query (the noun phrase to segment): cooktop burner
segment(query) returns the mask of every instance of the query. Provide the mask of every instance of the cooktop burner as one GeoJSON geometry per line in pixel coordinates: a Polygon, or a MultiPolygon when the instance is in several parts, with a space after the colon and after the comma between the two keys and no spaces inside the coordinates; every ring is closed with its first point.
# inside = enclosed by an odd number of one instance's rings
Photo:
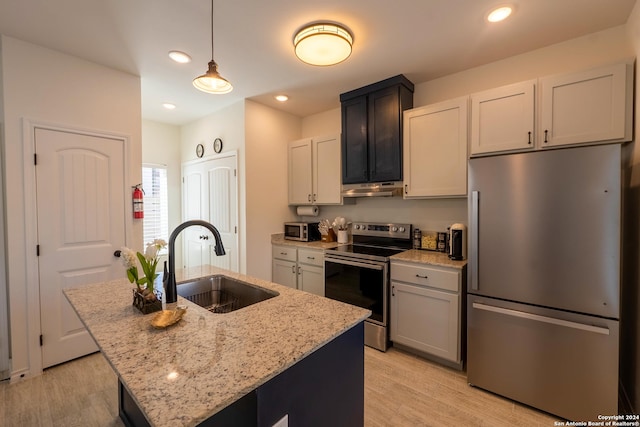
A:
{"type": "Polygon", "coordinates": [[[327,249],[325,253],[330,256],[333,255],[343,257],[359,258],[372,260],[386,262],[390,256],[397,254],[406,250],[411,249],[412,245],[411,232],[412,234],[412,228],[411,224],[373,223],[354,223],[352,227],[352,244],[344,245],[339,246],[333,249],[327,249]]]}

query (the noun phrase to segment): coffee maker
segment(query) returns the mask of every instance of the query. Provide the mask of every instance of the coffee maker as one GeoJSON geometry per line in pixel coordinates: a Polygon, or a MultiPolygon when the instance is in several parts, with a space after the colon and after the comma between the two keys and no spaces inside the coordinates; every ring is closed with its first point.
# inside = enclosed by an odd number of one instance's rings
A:
{"type": "Polygon", "coordinates": [[[450,259],[455,260],[463,260],[467,258],[466,226],[460,223],[456,223],[451,225],[449,229],[449,250],[448,254],[450,259]]]}

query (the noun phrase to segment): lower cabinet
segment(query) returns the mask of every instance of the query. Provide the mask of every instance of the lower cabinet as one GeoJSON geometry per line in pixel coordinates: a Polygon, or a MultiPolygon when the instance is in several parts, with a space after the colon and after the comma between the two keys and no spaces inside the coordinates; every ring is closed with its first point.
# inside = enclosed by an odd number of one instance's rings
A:
{"type": "Polygon", "coordinates": [[[463,272],[457,269],[400,262],[391,262],[391,280],[390,333],[392,342],[427,355],[432,355],[451,366],[462,368],[462,296],[461,289],[463,272]]]}
{"type": "Polygon", "coordinates": [[[290,246],[282,246],[272,245],[272,281],[282,285],[312,293],[317,295],[324,296],[324,252],[320,250],[303,249],[290,246]]]}

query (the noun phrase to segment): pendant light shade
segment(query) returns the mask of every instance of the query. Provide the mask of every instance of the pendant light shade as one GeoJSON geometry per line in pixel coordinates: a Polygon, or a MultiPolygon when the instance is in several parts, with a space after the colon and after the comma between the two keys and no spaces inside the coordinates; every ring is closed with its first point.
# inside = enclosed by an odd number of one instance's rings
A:
{"type": "Polygon", "coordinates": [[[192,84],[199,90],[207,93],[216,94],[225,94],[231,92],[233,88],[230,82],[220,75],[217,69],[217,64],[214,60],[213,22],[213,0],[211,1],[211,55],[212,59],[208,64],[208,69],[206,73],[194,79],[192,84]]]}
{"type": "Polygon", "coordinates": [[[353,37],[349,31],[340,25],[332,23],[316,23],[305,26],[297,32],[293,40],[295,49],[296,56],[302,61],[311,65],[324,66],[335,65],[347,59],[351,55],[353,41],[353,37]]]}
{"type": "Polygon", "coordinates": [[[217,70],[217,65],[213,59],[208,64],[208,71],[204,74],[194,79],[193,82],[194,87],[204,92],[215,94],[223,94],[231,92],[233,88],[230,82],[228,81],[219,74],[217,70]]]}

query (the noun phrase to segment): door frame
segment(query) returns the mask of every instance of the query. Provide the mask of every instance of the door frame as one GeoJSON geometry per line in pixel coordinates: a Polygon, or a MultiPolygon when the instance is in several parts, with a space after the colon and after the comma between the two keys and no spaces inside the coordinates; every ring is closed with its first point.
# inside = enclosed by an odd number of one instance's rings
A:
{"type": "MultiPolygon", "coordinates": [[[[242,231],[239,219],[240,219],[240,176],[238,168],[238,150],[230,150],[230,151],[217,155],[215,155],[204,158],[186,161],[181,163],[181,193],[184,193],[184,168],[190,166],[205,163],[214,160],[219,160],[230,157],[235,157],[236,185],[236,218],[237,232],[235,233],[235,237],[238,272],[241,272],[240,253],[240,235],[242,231]]],[[[185,222],[184,199],[184,194],[181,194],[181,199],[182,209],[181,213],[182,221],[185,222]]],[[[177,238],[181,240],[177,244],[182,248],[182,252],[181,256],[184,256],[184,246],[181,235],[177,238]]]]}
{"type": "MultiPolygon", "coordinates": [[[[48,130],[121,140],[124,146],[124,178],[125,186],[131,182],[131,136],[115,132],[93,129],[29,118],[23,118],[23,152],[24,166],[23,170],[24,188],[25,226],[25,290],[27,313],[26,312],[27,329],[28,367],[21,371],[12,372],[11,382],[24,378],[42,374],[43,368],[42,350],[40,345],[41,325],[39,265],[35,247],[38,243],[37,218],[36,180],[35,149],[35,132],[36,128],[48,130]]],[[[124,245],[130,245],[133,228],[132,211],[132,203],[127,203],[128,188],[125,188],[125,240],[124,245]]]]}

